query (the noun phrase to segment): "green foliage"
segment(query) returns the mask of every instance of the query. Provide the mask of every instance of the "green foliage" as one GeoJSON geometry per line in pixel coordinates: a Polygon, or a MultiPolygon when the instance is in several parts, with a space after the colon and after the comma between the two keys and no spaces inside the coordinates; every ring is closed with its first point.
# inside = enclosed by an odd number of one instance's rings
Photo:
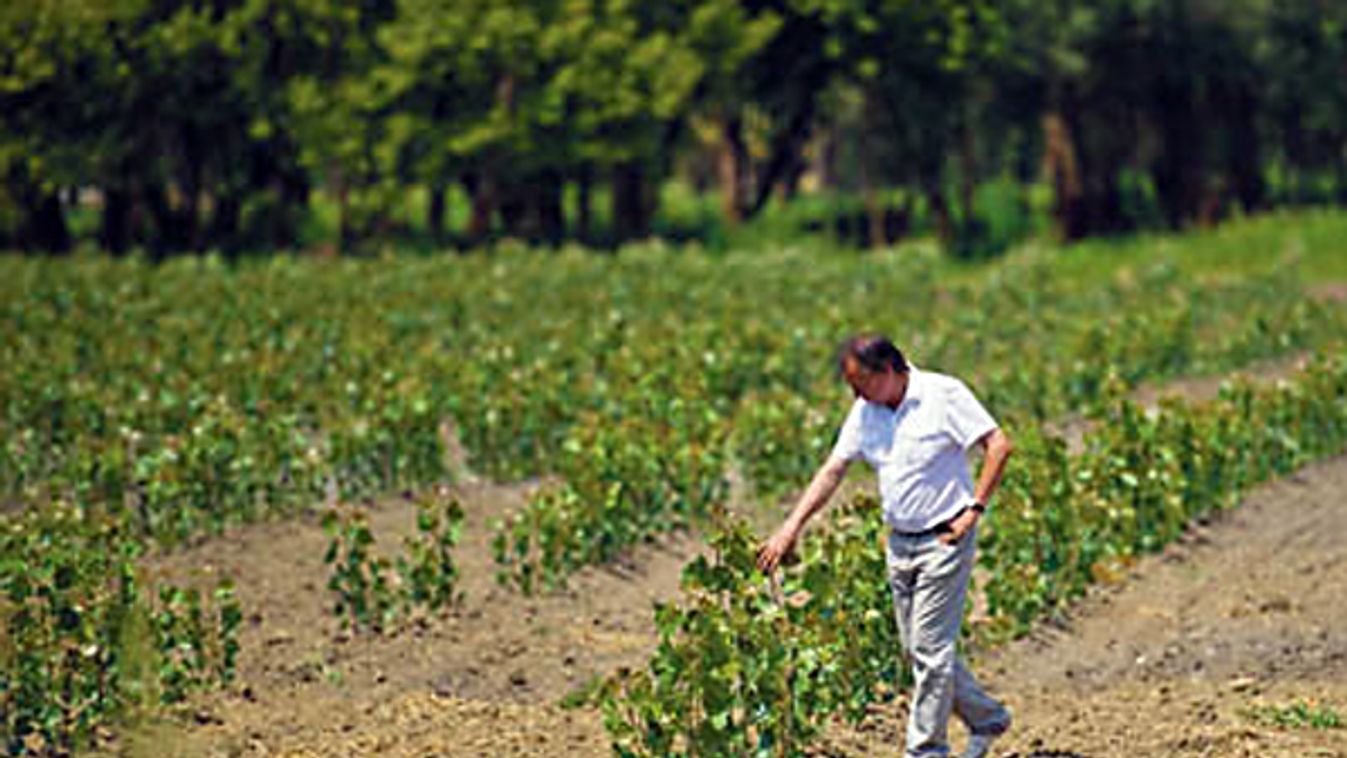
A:
{"type": "Polygon", "coordinates": [[[403,552],[391,560],[376,553],[375,538],[362,511],[328,511],[322,522],[331,539],[323,561],[333,567],[326,587],[336,595],[332,612],[341,618],[343,626],[355,630],[383,631],[399,616],[405,617],[418,608],[435,611],[459,601],[462,595],[455,592],[458,570],[453,560],[452,549],[458,540],[464,513],[456,500],[428,498],[417,503],[416,532],[405,540],[403,552]]]}
{"type": "MultiPolygon", "coordinates": [[[[670,530],[700,526],[725,498],[730,461],[764,497],[786,493],[814,468],[850,398],[831,373],[830,349],[840,334],[862,329],[891,333],[918,365],[965,376],[1021,444],[1000,511],[984,539],[1000,633],[1008,634],[1174,534],[1194,514],[1256,480],[1321,454],[1335,436],[1335,410],[1316,406],[1323,388],[1281,398],[1233,387],[1223,409],[1182,415],[1152,419],[1117,402],[1137,384],[1305,351],[1331,354],[1344,326],[1342,309],[1304,298],[1298,266],[1322,264],[1340,250],[1340,220],[1317,216],[1265,220],[1191,239],[1089,251],[1030,250],[986,267],[955,267],[918,248],[858,258],[797,249],[717,258],[651,245],[606,260],[567,250],[546,260],[505,245],[491,258],[314,262],[283,258],[229,267],[213,256],[150,266],[139,260],[0,260],[0,470],[0,496],[8,513],[22,567],[53,559],[80,580],[71,585],[90,625],[68,633],[71,649],[135,638],[119,686],[82,711],[67,698],[43,660],[61,638],[46,620],[22,628],[34,642],[7,650],[0,672],[28,671],[33,683],[3,695],[23,700],[24,733],[72,742],[128,702],[157,702],[165,689],[183,692],[223,673],[228,622],[203,594],[120,599],[118,551],[173,544],[252,519],[289,514],[328,498],[357,502],[382,492],[427,488],[445,475],[446,435],[457,434],[473,470],[503,479],[543,478],[535,498],[498,529],[495,550],[502,577],[528,592],[560,585],[579,567],[613,559],[670,530]],[[1102,419],[1109,433],[1077,461],[1030,429],[1072,411],[1102,419]],[[186,639],[201,629],[199,648],[158,647],[156,633],[186,639]],[[54,502],[77,528],[52,528],[40,520],[54,502]],[[118,534],[106,551],[84,529],[118,534]],[[1303,258],[1268,258],[1268,251],[1299,249],[1303,258]],[[1122,267],[1102,271],[1101,255],[1114,255],[1122,267]],[[156,684],[163,655],[172,686],[156,684]],[[1226,459],[1225,448],[1250,451],[1252,458],[1226,459]]],[[[402,555],[381,558],[365,525],[337,520],[332,562],[347,624],[371,626],[454,598],[453,536],[461,516],[444,503],[420,506],[422,528],[402,555]]],[[[865,681],[819,686],[816,702],[854,709],[893,684],[887,655],[852,641],[881,635],[877,629],[817,641],[865,681]]],[[[807,570],[811,609],[877,624],[888,611],[860,579],[833,580],[807,570]]],[[[837,531],[863,548],[828,560],[861,564],[874,556],[863,524],[837,531]]],[[[70,681],[97,679],[105,659],[96,657],[70,681]]],[[[27,598],[22,570],[4,577],[27,598]]]]}
{"type": "Polygon", "coordinates": [[[602,693],[605,720],[619,755],[801,755],[827,719],[839,713],[854,721],[863,717],[870,704],[888,699],[904,681],[896,651],[901,649],[884,575],[883,539],[873,499],[862,498],[836,512],[823,538],[809,543],[800,566],[780,579],[763,577],[754,566],[758,540],[744,523],[723,520],[711,541],[715,557],[694,559],[684,570],[680,603],[656,606],[655,619],[661,641],[647,668],[613,676],[602,693]]]}
{"type": "MultiPolygon", "coordinates": [[[[757,573],[754,557],[759,541],[744,524],[721,521],[711,540],[715,559],[695,558],[684,570],[682,599],[654,609],[661,642],[645,667],[613,676],[603,690],[605,721],[618,755],[802,755],[824,720],[838,714],[858,721],[871,703],[894,691],[900,680],[897,632],[885,579],[882,521],[872,500],[863,497],[832,514],[822,535],[806,541],[802,560],[776,580],[757,573]]],[[[1308,367],[1293,383],[1262,389],[1233,384],[1216,401],[1192,407],[1173,402],[1151,416],[1124,400],[1111,408],[1079,457],[1068,458],[1062,441],[1025,434],[1003,489],[982,530],[978,562],[986,571],[989,621],[978,631],[992,637],[1020,631],[1138,554],[1156,550],[1179,535],[1193,517],[1229,505],[1248,487],[1321,457],[1339,454],[1347,444],[1347,360],[1341,354],[1308,367]]],[[[1285,725],[1337,725],[1337,715],[1301,706],[1259,715],[1285,725]]]]}
{"type": "Polygon", "coordinates": [[[713,539],[714,560],[697,558],[683,572],[684,605],[657,605],[654,621],[662,639],[648,669],[614,681],[604,699],[605,715],[618,755],[798,755],[817,725],[813,723],[809,683],[828,664],[800,654],[806,646],[790,634],[791,626],[779,589],[772,587],[753,569],[755,538],[742,524],[730,524],[713,539]]]}
{"type": "Polygon", "coordinates": [[[417,503],[416,534],[405,541],[405,554],[396,558],[396,568],[401,580],[402,602],[405,610],[421,607],[436,611],[448,605],[460,602],[462,594],[454,592],[459,573],[452,557],[452,549],[459,539],[464,512],[458,502],[451,499],[440,501],[425,499],[417,503]]]}
{"type": "Polygon", "coordinates": [[[1241,712],[1245,717],[1256,723],[1287,729],[1298,729],[1309,728],[1319,730],[1339,729],[1344,727],[1344,719],[1331,705],[1308,699],[1301,699],[1287,705],[1260,704],[1248,707],[1241,712]]]}
{"type": "Polygon", "coordinates": [[[331,538],[323,561],[333,567],[326,587],[337,596],[333,608],[333,614],[341,617],[343,625],[355,629],[370,629],[380,632],[396,615],[395,593],[389,582],[390,564],[386,558],[374,555],[372,551],[374,540],[363,513],[356,511],[340,515],[334,510],[324,516],[323,527],[331,538]]]}
{"type": "Polygon", "coordinates": [[[209,608],[204,606],[200,591],[195,588],[160,587],[158,608],[151,614],[160,663],[158,677],[162,701],[179,702],[192,690],[228,683],[233,680],[238,652],[237,632],[242,620],[242,612],[235,597],[232,584],[225,582],[213,592],[214,618],[209,615],[209,608]]]}
{"type": "MultiPolygon", "coordinates": [[[[840,174],[827,185],[873,197],[898,187],[924,204],[916,230],[934,229],[957,257],[991,256],[1029,231],[1013,205],[979,190],[1012,181],[1016,196],[1048,164],[1058,229],[1069,238],[1126,231],[1151,220],[1176,227],[1264,209],[1271,202],[1341,202],[1344,196],[1343,12],[1339,4],[1120,0],[1069,3],[973,0],[872,3],[802,0],[757,3],[705,0],[652,7],[624,0],[401,0],[346,4],[315,0],[240,0],[204,5],[183,0],[28,0],[0,9],[0,246],[67,252],[74,234],[120,254],[143,246],[158,258],[177,251],[291,249],[309,242],[361,252],[410,233],[407,191],[461,184],[473,195],[476,216],[457,236],[477,244],[501,234],[532,239],[615,238],[644,233],[658,187],[675,172],[704,185],[715,174],[726,197],[725,228],[763,210],[777,187],[795,188],[812,142],[834,144],[840,174]],[[563,186],[605,189],[615,208],[607,232],[561,218],[563,186]],[[304,239],[314,189],[336,202],[335,238],[304,239]],[[71,189],[95,190],[98,201],[71,201],[71,189]]],[[[701,237],[735,235],[702,218],[701,237]]]]}
{"type": "Polygon", "coordinates": [[[58,502],[4,522],[0,538],[0,690],[0,720],[9,754],[66,752],[84,744],[97,729],[131,708],[178,701],[191,690],[225,684],[233,678],[241,613],[228,583],[222,584],[207,602],[197,589],[160,585],[157,594],[145,587],[135,565],[142,551],[114,519],[86,516],[68,503],[58,502]]]}
{"type": "Polygon", "coordinates": [[[565,576],[581,566],[606,562],[654,535],[698,523],[726,492],[723,436],[728,430],[716,413],[697,402],[706,390],[696,384],[664,398],[652,386],[622,418],[584,418],[564,443],[558,470],[566,483],[556,488],[544,489],[520,512],[498,527],[492,546],[501,570],[500,579],[531,593],[539,583],[550,588],[564,583],[565,576]]]}

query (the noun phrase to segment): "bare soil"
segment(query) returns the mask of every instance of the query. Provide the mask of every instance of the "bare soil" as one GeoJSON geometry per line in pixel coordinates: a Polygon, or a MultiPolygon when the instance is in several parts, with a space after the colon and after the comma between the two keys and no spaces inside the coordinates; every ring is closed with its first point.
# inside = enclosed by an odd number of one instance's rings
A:
{"type": "MultiPolygon", "coordinates": [[[[656,640],[651,621],[651,603],[676,597],[680,568],[703,548],[696,535],[677,535],[637,550],[625,563],[581,572],[566,591],[530,598],[496,584],[490,548],[493,521],[521,507],[537,484],[495,486],[461,470],[453,490],[468,514],[458,556],[466,599],[460,608],[380,636],[344,634],[331,614],[323,555],[328,541],[316,517],[249,526],[154,562],[154,570],[178,579],[227,573],[235,577],[246,614],[238,682],[224,691],[199,698],[178,714],[128,731],[107,747],[127,755],[240,756],[605,756],[611,754],[598,710],[561,708],[563,696],[620,667],[642,665],[656,640]]],[[[1347,458],[1337,458],[1253,491],[1241,507],[1194,526],[1179,543],[1134,565],[1131,577],[1092,592],[1064,618],[1043,624],[1028,638],[976,656],[975,669],[1016,715],[1015,728],[995,746],[997,756],[1347,756],[1347,729],[1283,728],[1249,714],[1262,706],[1282,707],[1307,699],[1347,717],[1347,497],[1347,458]]],[[[905,716],[903,696],[856,728],[833,725],[818,752],[830,756],[900,755],[905,716]]],[[[401,497],[369,505],[370,526],[381,546],[397,545],[413,531],[414,507],[401,497]]],[[[1170,387],[1188,397],[1206,397],[1217,385],[1201,380],[1170,387]]],[[[785,512],[783,505],[757,515],[764,530],[785,512]]],[[[1294,367],[1280,364],[1259,370],[1262,376],[1284,375],[1294,367]]]]}

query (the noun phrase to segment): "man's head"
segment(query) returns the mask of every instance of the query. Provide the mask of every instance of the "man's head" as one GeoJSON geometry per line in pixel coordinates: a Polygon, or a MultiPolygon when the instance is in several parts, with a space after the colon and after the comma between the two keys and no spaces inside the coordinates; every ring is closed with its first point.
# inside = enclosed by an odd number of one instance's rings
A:
{"type": "Polygon", "coordinates": [[[871,402],[895,406],[900,402],[906,389],[909,367],[903,355],[888,338],[877,335],[856,335],[844,341],[838,353],[838,370],[857,396],[871,402]]]}

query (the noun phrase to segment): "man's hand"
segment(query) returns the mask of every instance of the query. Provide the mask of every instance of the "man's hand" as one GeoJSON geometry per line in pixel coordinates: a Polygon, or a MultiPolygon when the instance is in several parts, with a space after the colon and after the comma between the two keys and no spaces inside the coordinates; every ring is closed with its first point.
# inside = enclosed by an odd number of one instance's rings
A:
{"type": "Polygon", "coordinates": [[[817,472],[792,513],[774,535],[758,549],[757,565],[760,570],[770,575],[784,560],[789,561],[793,555],[792,550],[805,525],[814,514],[823,507],[840,484],[849,464],[845,458],[829,458],[817,472]]]}
{"type": "Polygon", "coordinates": [[[788,554],[792,551],[798,538],[798,529],[788,522],[780,528],[776,533],[759,548],[757,556],[757,566],[763,573],[771,574],[788,554]]]}
{"type": "Polygon", "coordinates": [[[942,535],[938,538],[947,545],[952,545],[958,543],[976,524],[979,518],[979,513],[971,508],[967,508],[958,516],[950,522],[950,531],[942,535]]]}

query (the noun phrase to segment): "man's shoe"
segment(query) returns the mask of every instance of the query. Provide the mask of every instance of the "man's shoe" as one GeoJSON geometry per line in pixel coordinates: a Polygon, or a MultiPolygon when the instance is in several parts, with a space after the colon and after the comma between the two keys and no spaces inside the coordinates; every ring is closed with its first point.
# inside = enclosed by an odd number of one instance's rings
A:
{"type": "Polygon", "coordinates": [[[969,739],[967,746],[962,754],[961,758],[984,758],[990,754],[991,745],[997,738],[1001,736],[1001,732],[994,734],[972,734],[969,739]]]}

